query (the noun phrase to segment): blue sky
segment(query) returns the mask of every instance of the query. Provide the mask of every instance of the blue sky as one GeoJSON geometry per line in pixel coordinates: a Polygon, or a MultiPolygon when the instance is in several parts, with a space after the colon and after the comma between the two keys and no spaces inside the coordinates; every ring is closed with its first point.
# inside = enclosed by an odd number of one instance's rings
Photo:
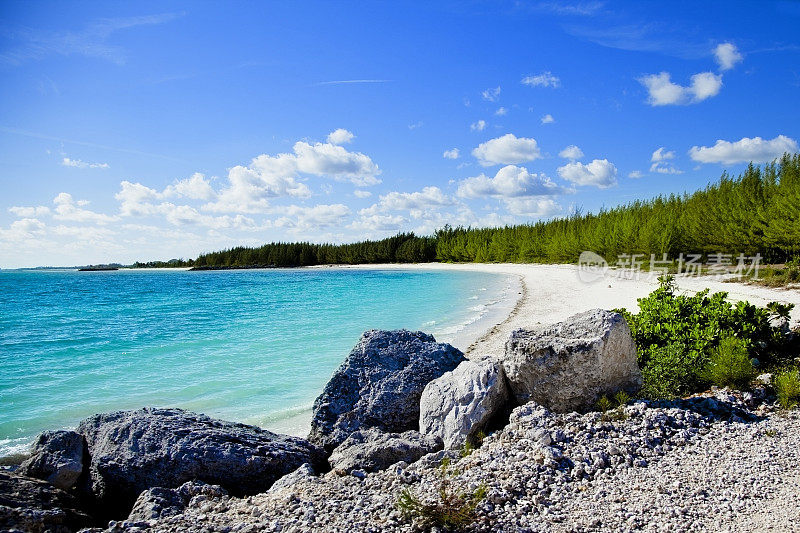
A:
{"type": "Polygon", "coordinates": [[[785,151],[798,152],[800,113],[800,2],[574,2],[371,2],[135,2],[6,2],[0,4],[0,268],[193,257],[202,251],[280,240],[344,242],[410,231],[429,234],[444,224],[482,226],[527,222],[624,203],[634,199],[701,188],[725,171],[736,174],[750,161],[767,162],[785,151]]]}

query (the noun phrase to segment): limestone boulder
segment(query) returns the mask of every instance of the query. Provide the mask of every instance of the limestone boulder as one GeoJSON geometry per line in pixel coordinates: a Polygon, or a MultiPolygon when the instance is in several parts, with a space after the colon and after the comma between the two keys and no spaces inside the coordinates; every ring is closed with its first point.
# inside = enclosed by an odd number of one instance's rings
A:
{"type": "Polygon", "coordinates": [[[486,431],[489,426],[510,411],[509,392],[502,364],[490,359],[464,361],[455,369],[430,382],[423,391],[420,402],[420,415],[419,424],[421,433],[442,439],[446,449],[458,449],[468,442],[475,444],[478,433],[486,431]]]}
{"type": "Polygon", "coordinates": [[[629,328],[623,316],[618,313],[596,309],[575,315],[554,325],[530,330],[515,330],[507,342],[503,365],[511,391],[519,405],[533,401],[558,413],[593,407],[602,395],[610,395],[622,389],[633,393],[641,387],[642,379],[637,362],[636,347],[629,328]]]}

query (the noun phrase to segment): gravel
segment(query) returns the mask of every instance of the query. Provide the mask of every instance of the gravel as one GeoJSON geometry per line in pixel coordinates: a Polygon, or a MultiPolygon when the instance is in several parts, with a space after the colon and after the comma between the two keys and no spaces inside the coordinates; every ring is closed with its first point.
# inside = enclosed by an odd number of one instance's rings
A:
{"type": "MultiPolygon", "coordinates": [[[[461,491],[473,491],[484,485],[488,495],[477,507],[475,520],[467,531],[770,531],[800,531],[800,411],[778,411],[771,403],[759,403],[764,389],[745,395],[724,390],[674,402],[637,402],[608,413],[555,414],[533,403],[515,409],[506,428],[487,437],[481,448],[462,458],[452,453],[450,482],[461,491]]],[[[396,500],[405,488],[423,500],[435,500],[442,473],[438,466],[447,452],[437,452],[409,466],[401,462],[384,471],[368,475],[360,470],[344,476],[332,472],[277,490],[245,498],[196,496],[182,514],[154,521],[110,523],[109,531],[217,531],[221,532],[288,531],[416,531],[422,529],[397,509],[396,500]]]]}

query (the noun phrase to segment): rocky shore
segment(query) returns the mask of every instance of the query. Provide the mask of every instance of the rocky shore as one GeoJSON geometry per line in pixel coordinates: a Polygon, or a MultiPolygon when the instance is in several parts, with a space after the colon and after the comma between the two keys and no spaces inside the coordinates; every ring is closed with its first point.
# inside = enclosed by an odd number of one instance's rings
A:
{"type": "Polygon", "coordinates": [[[367,331],[316,400],[309,439],[280,435],[250,426],[220,421],[177,409],[145,409],[96,415],[82,422],[75,431],[46,432],[39,437],[30,457],[13,472],[0,472],[0,530],[18,531],[184,531],[400,531],[434,530],[445,525],[464,531],[679,531],[792,529],[798,517],[800,494],[796,466],[800,453],[800,418],[795,411],[776,411],[767,376],[748,393],[717,390],[696,397],[668,402],[628,401],[641,384],[635,346],[626,322],[619,314],[598,309],[579,314],[552,326],[513,331],[506,344],[504,357],[465,357],[460,351],[420,331],[367,331]],[[601,413],[595,409],[599,399],[616,395],[620,404],[601,413]]]}

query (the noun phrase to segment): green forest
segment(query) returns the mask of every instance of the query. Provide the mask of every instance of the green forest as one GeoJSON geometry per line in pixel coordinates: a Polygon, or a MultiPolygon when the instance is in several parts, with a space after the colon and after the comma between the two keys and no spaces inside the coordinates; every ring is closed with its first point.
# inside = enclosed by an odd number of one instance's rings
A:
{"type": "Polygon", "coordinates": [[[576,262],[581,251],[592,250],[611,261],[621,254],[656,254],[676,258],[680,253],[761,255],[765,263],[780,263],[800,255],[800,154],[786,154],[777,162],[761,166],[751,165],[739,176],[733,177],[724,172],[717,182],[691,194],[661,196],[587,214],[577,212],[568,217],[533,223],[495,228],[444,227],[428,238],[405,233],[386,239],[349,244],[273,243],[256,248],[240,247],[200,255],[195,261],[183,261],[184,266],[211,267],[279,267],[336,264],[429,262],[576,262]]]}

